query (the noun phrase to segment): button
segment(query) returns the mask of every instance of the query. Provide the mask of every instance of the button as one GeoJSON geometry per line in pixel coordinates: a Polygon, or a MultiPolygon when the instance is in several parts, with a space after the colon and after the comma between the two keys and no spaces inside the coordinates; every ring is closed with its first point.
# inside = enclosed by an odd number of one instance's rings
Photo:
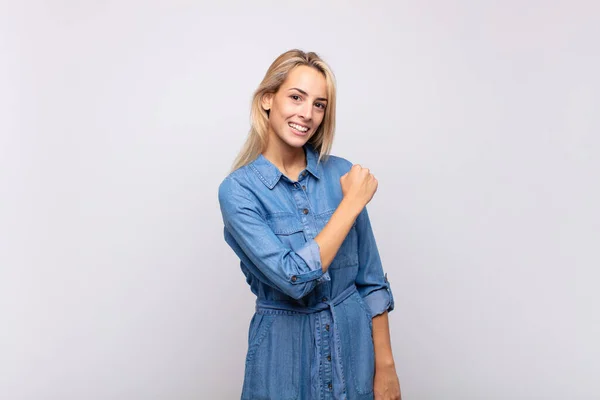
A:
{"type": "Polygon", "coordinates": [[[327,302],[328,298],[327,297],[323,297],[322,300],[323,302],[327,302]]]}
{"type": "Polygon", "coordinates": [[[296,188],[300,187],[299,186],[298,183],[295,183],[294,186],[296,188]]]}
{"type": "Polygon", "coordinates": [[[302,189],[305,190],[306,190],[306,186],[304,185],[302,185],[302,189]]]}
{"type": "Polygon", "coordinates": [[[302,174],[302,176],[306,176],[307,172],[305,171],[303,171],[302,174]]]}
{"type": "Polygon", "coordinates": [[[292,282],[296,282],[297,280],[297,276],[293,275],[291,278],[291,280],[292,282]]]}
{"type": "Polygon", "coordinates": [[[328,386],[329,390],[332,390],[332,383],[329,383],[328,386]]]}
{"type": "Polygon", "coordinates": [[[328,361],[331,361],[331,355],[328,355],[327,358],[328,361]]]}
{"type": "Polygon", "coordinates": [[[326,323],[325,328],[328,332],[329,331],[330,327],[328,323],[327,325],[326,323]]]}
{"type": "Polygon", "coordinates": [[[388,282],[387,275],[387,273],[385,273],[384,277],[384,281],[387,282],[388,282]]]}
{"type": "Polygon", "coordinates": [[[309,210],[305,208],[304,210],[303,208],[303,213],[306,214],[308,214],[309,210]]]}

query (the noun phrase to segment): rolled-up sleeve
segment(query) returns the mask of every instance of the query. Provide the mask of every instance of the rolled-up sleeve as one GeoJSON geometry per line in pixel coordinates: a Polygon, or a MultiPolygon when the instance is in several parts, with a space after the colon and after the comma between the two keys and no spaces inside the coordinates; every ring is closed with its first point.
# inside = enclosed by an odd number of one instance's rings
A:
{"type": "Polygon", "coordinates": [[[320,249],[317,242],[313,239],[307,241],[303,247],[295,251],[282,243],[269,226],[260,212],[257,202],[251,200],[249,194],[233,178],[226,178],[219,187],[219,200],[224,226],[224,235],[226,241],[246,266],[266,283],[275,288],[296,299],[302,298],[312,291],[319,282],[330,279],[328,272],[323,273],[321,262],[320,249]]]}
{"type": "Polygon", "coordinates": [[[386,273],[384,273],[380,257],[366,206],[359,215],[356,224],[358,239],[358,246],[359,268],[356,280],[357,289],[359,293],[369,307],[373,317],[375,316],[394,309],[394,300],[392,291],[386,273]]]}

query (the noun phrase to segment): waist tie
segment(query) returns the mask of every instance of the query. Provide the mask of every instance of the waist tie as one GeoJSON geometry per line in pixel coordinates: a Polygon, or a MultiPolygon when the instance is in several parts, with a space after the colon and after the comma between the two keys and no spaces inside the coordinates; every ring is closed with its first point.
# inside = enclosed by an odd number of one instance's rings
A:
{"type": "Polygon", "coordinates": [[[314,306],[303,306],[286,301],[266,300],[256,300],[256,312],[271,310],[289,311],[306,314],[316,313],[330,308],[333,316],[335,313],[333,307],[341,303],[358,290],[355,285],[351,285],[334,298],[324,302],[319,303],[314,306]]]}
{"type": "Polygon", "coordinates": [[[342,361],[342,345],[339,336],[338,324],[336,314],[334,307],[341,303],[357,291],[356,285],[351,285],[334,298],[327,301],[322,302],[310,307],[302,306],[285,301],[278,301],[256,300],[256,312],[260,313],[268,310],[289,311],[304,314],[310,314],[319,312],[330,309],[333,325],[331,334],[337,344],[333,346],[332,350],[335,354],[335,359],[334,374],[339,382],[333,382],[333,393],[334,398],[346,398],[345,391],[345,386],[342,361]]]}

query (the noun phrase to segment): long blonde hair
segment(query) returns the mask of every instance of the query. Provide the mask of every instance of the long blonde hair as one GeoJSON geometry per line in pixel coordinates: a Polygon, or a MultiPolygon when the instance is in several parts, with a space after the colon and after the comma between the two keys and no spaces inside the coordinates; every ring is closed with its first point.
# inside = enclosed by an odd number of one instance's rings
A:
{"type": "Polygon", "coordinates": [[[318,129],[308,141],[319,154],[319,161],[329,155],[332,146],[335,130],[336,94],[336,84],[334,74],[328,65],[315,52],[306,52],[296,49],[292,49],[282,54],[271,64],[259,86],[254,93],[251,105],[251,127],[246,141],[233,164],[232,171],[249,164],[265,150],[268,138],[268,115],[261,105],[262,97],[268,93],[276,93],[283,83],[292,69],[299,66],[306,66],[313,67],[324,75],[326,81],[328,102],[323,120],[318,129]]]}

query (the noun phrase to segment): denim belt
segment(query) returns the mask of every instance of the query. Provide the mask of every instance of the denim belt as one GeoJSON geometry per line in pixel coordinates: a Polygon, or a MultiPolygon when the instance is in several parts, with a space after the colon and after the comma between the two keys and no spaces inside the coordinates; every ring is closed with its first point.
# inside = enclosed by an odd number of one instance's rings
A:
{"type": "Polygon", "coordinates": [[[272,310],[288,311],[306,314],[311,314],[330,309],[335,324],[336,323],[335,318],[334,306],[335,306],[341,303],[357,291],[356,285],[351,285],[339,294],[335,298],[319,303],[314,306],[301,306],[292,302],[271,300],[256,300],[256,312],[272,310]]]}

